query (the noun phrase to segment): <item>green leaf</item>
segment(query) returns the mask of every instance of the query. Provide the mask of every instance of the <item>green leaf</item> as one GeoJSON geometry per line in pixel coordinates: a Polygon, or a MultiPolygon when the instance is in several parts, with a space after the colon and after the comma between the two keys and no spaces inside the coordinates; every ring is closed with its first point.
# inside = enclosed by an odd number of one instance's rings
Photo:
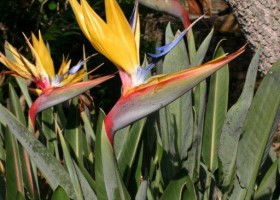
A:
{"type": "Polygon", "coordinates": [[[105,115],[101,110],[99,117],[97,129],[96,146],[95,155],[96,153],[96,173],[97,193],[98,199],[113,199],[120,200],[131,199],[127,191],[121,178],[121,176],[117,166],[116,159],[114,154],[113,149],[108,139],[103,121],[105,115]]]}
{"type": "MultiPolygon", "coordinates": [[[[213,75],[211,77],[210,84],[210,88],[208,102],[206,110],[204,130],[203,134],[202,147],[202,157],[204,162],[212,173],[217,169],[218,165],[218,147],[220,134],[221,130],[227,110],[228,94],[229,77],[228,66],[226,66],[219,70],[213,75]]],[[[214,57],[219,57],[225,54],[221,47],[219,48],[214,57]]]]}
{"type": "Polygon", "coordinates": [[[65,170],[61,165],[58,160],[51,155],[44,145],[37,140],[16,118],[5,108],[0,104],[0,119],[1,123],[8,126],[10,130],[25,149],[28,153],[31,158],[36,165],[44,176],[51,187],[53,189],[57,188],[58,185],[61,185],[66,191],[70,198],[75,198],[73,187],[68,174],[65,170]]]}
{"type": "Polygon", "coordinates": [[[143,175],[142,177],[143,162],[143,158],[144,152],[143,147],[144,149],[143,140],[142,138],[141,143],[139,148],[140,148],[137,154],[134,167],[133,174],[133,180],[131,177],[129,184],[129,185],[133,186],[129,188],[135,189],[135,191],[140,189],[140,184],[141,186],[143,175]]]}
{"type": "Polygon", "coordinates": [[[251,105],[248,113],[246,117],[245,123],[240,140],[238,146],[236,166],[236,175],[237,177],[234,182],[234,188],[230,197],[230,199],[236,199],[234,200],[243,199],[247,200],[251,199],[256,180],[262,161],[263,156],[273,123],[279,107],[280,101],[280,60],[278,60],[273,66],[267,75],[266,75],[258,89],[251,105]]]}
{"type": "Polygon", "coordinates": [[[85,135],[82,130],[82,128],[80,122],[80,113],[77,107],[77,99],[75,99],[76,103],[72,103],[70,106],[67,118],[68,119],[67,121],[65,133],[65,138],[70,145],[74,152],[76,157],[80,164],[84,163],[83,162],[83,156],[88,154],[88,148],[86,140],[85,135]]]}
{"type": "Polygon", "coordinates": [[[145,118],[136,122],[132,125],[130,130],[128,134],[122,135],[122,138],[124,141],[123,145],[117,157],[118,166],[120,173],[125,181],[126,182],[128,181],[133,163],[135,159],[136,153],[138,149],[144,125],[145,125],[146,119],[147,118],[145,118]]]}
{"type": "Polygon", "coordinates": [[[31,107],[32,103],[32,100],[29,94],[26,82],[26,80],[24,80],[24,79],[20,77],[16,77],[16,80],[23,94],[28,105],[28,107],[31,107]]]}
{"type": "MultiPolygon", "coordinates": [[[[188,159],[184,162],[184,166],[188,169],[189,175],[194,181],[195,177],[195,174],[199,174],[200,168],[201,157],[202,141],[202,136],[204,125],[205,110],[206,104],[206,81],[204,80],[195,87],[193,91],[194,105],[194,111],[196,115],[193,115],[194,121],[195,121],[194,126],[194,136],[191,148],[188,153],[188,159]]],[[[196,50],[194,38],[192,30],[189,33],[188,40],[188,44],[189,54],[192,66],[201,64],[205,56],[210,44],[213,34],[213,29],[204,40],[197,51],[196,50]]]]}
{"type": "MultiPolygon", "coordinates": [[[[39,193],[39,189],[38,188],[34,188],[34,181],[33,179],[35,172],[31,170],[31,164],[27,153],[21,145],[19,145],[18,148],[19,157],[21,161],[21,165],[20,165],[22,172],[22,176],[24,183],[24,184],[27,189],[29,194],[32,198],[36,198],[35,195],[39,193]]],[[[22,124],[26,126],[26,120],[18,97],[12,85],[10,83],[9,85],[9,104],[11,112],[17,117],[22,124]]]]}
{"type": "Polygon", "coordinates": [[[195,59],[196,53],[196,47],[194,37],[194,35],[191,27],[188,32],[188,42],[187,40],[188,47],[189,57],[190,63],[194,63],[195,65],[194,61],[196,58],[195,59]]]}
{"type": "Polygon", "coordinates": [[[83,196],[80,183],[78,179],[74,165],[72,161],[72,159],[69,151],[65,140],[60,130],[59,129],[58,133],[60,140],[61,146],[62,148],[65,161],[69,174],[71,181],[74,187],[75,192],[77,197],[77,199],[81,200],[84,199],[83,196]]]}
{"type": "MultiPolygon", "coordinates": [[[[272,146],[272,145],[274,141],[274,137],[278,129],[278,125],[280,121],[280,107],[279,107],[277,112],[275,116],[274,123],[273,121],[272,127],[270,131],[270,133],[267,141],[268,141],[265,148],[264,153],[261,164],[261,166],[263,166],[267,159],[267,155],[268,156],[270,151],[273,151],[272,146]]],[[[277,157],[273,160],[272,154],[270,154],[270,158],[273,163],[277,157]]],[[[276,152],[273,152],[274,156],[276,156],[278,155],[274,153],[276,152]]]]}
{"type": "Polygon", "coordinates": [[[273,163],[263,178],[258,188],[254,197],[254,199],[259,200],[267,200],[272,199],[274,190],[275,190],[277,182],[276,177],[277,175],[278,163],[280,159],[278,159],[273,163]]]}
{"type": "Polygon", "coordinates": [[[193,49],[196,47],[191,47],[194,45],[190,45],[189,48],[192,52],[192,54],[191,54],[193,58],[192,59],[190,67],[195,66],[201,65],[209,48],[210,43],[214,32],[214,29],[211,30],[211,31],[203,41],[202,43],[195,54],[194,55],[195,49],[193,49]]]}
{"type": "Polygon", "coordinates": [[[53,154],[56,153],[56,155],[59,159],[59,155],[57,141],[57,136],[55,132],[54,131],[55,125],[54,127],[55,122],[54,115],[54,109],[52,108],[51,108],[44,110],[42,113],[42,121],[41,119],[42,127],[40,133],[46,137],[47,147],[49,151],[53,154]]]}
{"type": "Polygon", "coordinates": [[[187,176],[187,182],[185,186],[183,195],[182,195],[181,199],[185,199],[196,200],[197,198],[195,188],[193,182],[189,176],[187,176]]]}
{"type": "Polygon", "coordinates": [[[119,130],[115,133],[114,140],[114,151],[117,158],[119,157],[120,152],[121,152],[124,145],[125,140],[123,138],[128,135],[131,127],[131,125],[127,126],[119,130]]]}
{"type": "Polygon", "coordinates": [[[85,111],[81,111],[81,117],[83,121],[84,125],[84,127],[86,135],[91,136],[89,137],[93,140],[91,141],[95,141],[96,137],[94,132],[93,129],[93,125],[92,125],[90,120],[86,112],[85,111]]]}
{"type": "Polygon", "coordinates": [[[5,141],[4,143],[5,140],[5,135],[4,137],[5,130],[4,132],[4,127],[1,123],[0,126],[0,160],[1,160],[5,161],[6,159],[5,141]]]}
{"type": "Polygon", "coordinates": [[[97,197],[95,193],[94,192],[95,183],[92,183],[93,181],[94,180],[90,179],[91,177],[83,175],[86,173],[81,171],[85,169],[81,168],[83,167],[79,168],[78,165],[74,162],[73,161],[76,172],[77,175],[80,183],[84,198],[87,200],[88,199],[97,200],[97,197]],[[90,182],[91,180],[92,182],[90,182]]]}
{"type": "Polygon", "coordinates": [[[6,168],[5,166],[6,172],[6,195],[7,199],[16,199],[16,198],[18,191],[22,193],[24,193],[24,187],[22,171],[21,166],[21,160],[19,152],[18,145],[17,141],[7,127],[6,131],[6,135],[5,139],[6,143],[6,158],[7,156],[6,163],[6,168]]]}
{"type": "Polygon", "coordinates": [[[67,194],[63,188],[59,186],[57,189],[56,188],[52,195],[51,200],[70,200],[68,196],[67,195],[67,194]]]}
{"type": "Polygon", "coordinates": [[[147,195],[148,181],[146,180],[142,180],[142,181],[136,196],[135,199],[136,200],[145,200],[147,199],[147,195]]]}
{"type": "MultiPolygon", "coordinates": [[[[179,71],[183,69],[188,68],[189,64],[189,61],[187,52],[184,40],[182,40],[165,56],[163,65],[162,69],[164,74],[176,71],[179,71]]],[[[180,33],[178,32],[174,35],[172,31],[170,23],[168,23],[168,24],[165,31],[165,44],[168,44],[172,42],[180,33]]]]}
{"type": "Polygon", "coordinates": [[[193,97],[194,95],[194,113],[196,114],[194,118],[195,118],[194,133],[194,137],[191,149],[190,149],[188,154],[189,154],[188,158],[186,161],[186,167],[189,171],[189,176],[194,180],[195,176],[194,176],[196,171],[196,174],[199,174],[200,168],[201,157],[202,143],[203,130],[204,126],[204,122],[206,103],[206,81],[202,81],[201,83],[194,88],[193,97]]]}
{"type": "MultiPolygon", "coordinates": [[[[91,175],[84,166],[80,165],[78,166],[80,167],[76,166],[76,165],[75,161],[74,163],[78,177],[79,177],[80,181],[85,181],[87,185],[88,184],[89,184],[91,189],[94,191],[92,192],[96,191],[96,182],[94,181],[92,176],[91,175]]],[[[84,186],[82,189],[86,189],[84,186]]],[[[94,196],[96,196],[95,194],[94,196]]]]}
{"type": "Polygon", "coordinates": [[[257,73],[260,50],[258,50],[254,56],[250,64],[249,68],[247,72],[246,78],[243,90],[236,104],[231,107],[227,114],[222,130],[220,138],[219,149],[219,159],[221,160],[223,176],[223,184],[222,182],[223,187],[228,187],[232,181],[234,173],[234,169],[236,160],[237,149],[240,136],[242,133],[242,128],[244,124],[247,113],[251,104],[253,98],[256,78],[257,73]]]}
{"type": "Polygon", "coordinates": [[[20,192],[18,192],[16,196],[16,200],[25,200],[24,195],[20,192]]]}
{"type": "Polygon", "coordinates": [[[67,168],[68,169],[71,180],[76,192],[78,199],[97,199],[97,198],[93,190],[89,184],[79,168],[74,162],[72,159],[70,154],[66,143],[61,131],[58,131],[59,136],[61,143],[62,148],[63,150],[64,158],[66,162],[67,168]]]}
{"type": "Polygon", "coordinates": [[[19,101],[19,98],[16,93],[12,85],[9,82],[9,102],[10,110],[19,120],[22,124],[26,126],[26,121],[23,110],[22,109],[21,105],[19,101]]]}
{"type": "MultiPolygon", "coordinates": [[[[187,151],[192,143],[193,131],[192,101],[191,96],[191,92],[188,92],[173,102],[168,105],[163,109],[168,109],[168,111],[160,110],[160,115],[168,114],[167,118],[170,120],[168,129],[161,128],[161,134],[172,134],[175,136],[169,136],[170,140],[174,139],[174,141],[168,141],[174,143],[175,149],[177,150],[176,154],[171,152],[173,156],[177,156],[181,161],[187,157],[187,151]]],[[[187,50],[183,40],[177,44],[177,46],[168,53],[165,57],[163,64],[163,74],[170,74],[170,73],[183,70],[189,67],[189,63],[187,50]]],[[[166,39],[165,43],[167,44],[176,39],[172,32],[171,28],[169,23],[166,29],[166,39]]],[[[161,122],[162,125],[165,122],[161,122]]]]}
{"type": "MultiPolygon", "coordinates": [[[[161,198],[159,199],[162,200],[166,200],[175,199],[177,200],[182,199],[183,191],[183,189],[187,183],[191,182],[191,180],[188,176],[186,171],[184,170],[182,170],[170,181],[161,198]]],[[[195,199],[194,196],[188,198],[191,199],[195,199]]],[[[194,191],[191,189],[189,190],[193,191],[188,193],[190,194],[194,191]]]]}

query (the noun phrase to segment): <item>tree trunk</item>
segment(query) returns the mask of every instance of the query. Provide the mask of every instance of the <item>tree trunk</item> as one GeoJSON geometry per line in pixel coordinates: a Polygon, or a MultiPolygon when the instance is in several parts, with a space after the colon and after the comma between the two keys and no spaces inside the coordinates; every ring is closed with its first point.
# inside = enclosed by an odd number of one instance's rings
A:
{"type": "Polygon", "coordinates": [[[260,66],[259,70],[265,74],[267,73],[270,68],[280,56],[280,0],[226,0],[232,9],[235,16],[244,34],[254,49],[261,46],[262,51],[260,61],[260,66]]]}

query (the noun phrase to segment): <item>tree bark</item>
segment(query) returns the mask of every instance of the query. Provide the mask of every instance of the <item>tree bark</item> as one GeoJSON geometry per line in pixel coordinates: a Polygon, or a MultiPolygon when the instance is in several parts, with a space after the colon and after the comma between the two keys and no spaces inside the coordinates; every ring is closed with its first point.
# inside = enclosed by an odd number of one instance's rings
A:
{"type": "Polygon", "coordinates": [[[260,66],[259,70],[265,74],[266,74],[271,67],[280,56],[280,0],[226,0],[232,9],[235,16],[244,34],[254,49],[260,46],[262,50],[260,61],[260,66]]]}

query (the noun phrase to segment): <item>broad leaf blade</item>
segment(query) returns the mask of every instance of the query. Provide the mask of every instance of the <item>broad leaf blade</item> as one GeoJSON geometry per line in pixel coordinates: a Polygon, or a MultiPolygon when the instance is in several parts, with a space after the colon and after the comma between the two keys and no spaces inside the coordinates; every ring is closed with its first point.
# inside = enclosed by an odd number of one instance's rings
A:
{"type": "MultiPolygon", "coordinates": [[[[183,189],[188,181],[192,181],[191,180],[188,176],[186,171],[182,170],[170,181],[168,185],[164,191],[164,192],[160,200],[180,199],[182,198],[183,194],[183,189]]],[[[190,199],[194,199],[196,198],[190,197],[190,199]]]]}
{"type": "Polygon", "coordinates": [[[258,62],[260,53],[260,51],[258,51],[253,58],[247,72],[246,79],[243,90],[236,104],[231,107],[227,114],[222,130],[219,145],[219,159],[221,160],[223,175],[223,184],[222,182],[223,187],[228,187],[231,181],[232,181],[235,164],[238,144],[240,136],[242,133],[242,128],[244,124],[246,115],[251,104],[253,98],[256,78],[258,66],[258,62]]]}
{"type": "Polygon", "coordinates": [[[16,199],[17,193],[19,192],[24,193],[24,187],[22,171],[21,166],[21,159],[19,154],[19,150],[17,141],[13,135],[9,130],[7,127],[6,131],[6,135],[5,139],[6,143],[6,158],[7,156],[6,163],[6,180],[7,178],[6,185],[6,195],[7,199],[16,199]]]}
{"type": "Polygon", "coordinates": [[[118,166],[120,173],[124,179],[124,180],[128,181],[133,163],[135,159],[136,153],[139,148],[138,148],[140,141],[143,129],[145,124],[146,118],[144,118],[134,123],[131,127],[130,132],[125,135],[123,135],[123,138],[124,142],[122,147],[117,158],[118,166]]]}
{"type": "MultiPolygon", "coordinates": [[[[31,171],[31,165],[28,154],[27,153],[25,149],[20,145],[18,147],[19,157],[21,161],[21,167],[24,184],[28,191],[29,195],[33,198],[39,193],[39,189],[38,188],[34,188],[34,182],[33,178],[35,173],[37,172],[31,171]]],[[[21,105],[19,101],[19,99],[12,85],[10,83],[9,85],[9,104],[11,112],[17,117],[22,124],[26,126],[26,120],[24,116],[24,112],[21,105]]]]}
{"type": "Polygon", "coordinates": [[[81,170],[83,170],[82,169],[78,167],[78,165],[74,162],[73,161],[75,169],[80,183],[84,198],[87,200],[88,199],[97,200],[97,197],[93,190],[94,190],[95,184],[95,183],[90,183],[91,180],[93,182],[92,177],[86,177],[81,170]]]}
{"type": "Polygon", "coordinates": [[[75,198],[73,187],[69,178],[69,176],[65,170],[61,165],[56,158],[53,157],[45,147],[19,122],[17,120],[10,112],[1,105],[0,106],[0,119],[1,123],[8,126],[10,130],[25,149],[28,153],[31,158],[40,170],[52,188],[53,189],[57,188],[60,184],[64,188],[67,193],[71,198],[75,198]]]}
{"type": "Polygon", "coordinates": [[[104,114],[101,110],[98,123],[98,129],[96,140],[96,173],[97,193],[98,199],[113,199],[120,200],[131,199],[127,191],[121,178],[121,176],[117,166],[116,159],[111,144],[108,139],[103,121],[104,117],[104,114]]]}
{"type": "Polygon", "coordinates": [[[280,159],[276,159],[269,169],[263,178],[257,190],[255,196],[254,194],[254,199],[261,200],[268,200],[273,198],[273,193],[276,187],[277,182],[276,178],[277,174],[278,163],[280,159]]]}
{"type": "Polygon", "coordinates": [[[28,105],[28,107],[31,107],[32,103],[32,100],[29,94],[26,82],[23,78],[19,77],[16,77],[16,80],[23,94],[28,105]]]}
{"type": "Polygon", "coordinates": [[[191,63],[190,67],[200,65],[202,63],[209,48],[210,43],[214,32],[214,29],[211,30],[211,31],[203,41],[202,43],[195,54],[195,57],[194,55],[195,47],[192,46],[194,45],[190,45],[189,48],[192,52],[193,51],[191,54],[193,58],[191,61],[191,63]]]}
{"type": "Polygon", "coordinates": [[[59,151],[58,153],[57,137],[56,133],[54,131],[54,126],[55,122],[54,115],[54,109],[52,108],[51,108],[44,110],[42,113],[42,118],[41,122],[42,124],[42,128],[40,132],[40,134],[42,134],[46,137],[47,147],[49,151],[53,154],[56,153],[57,155],[55,156],[58,156],[59,151]]]}
{"type": "Polygon", "coordinates": [[[67,118],[68,120],[67,121],[65,133],[65,138],[71,147],[74,152],[75,155],[80,164],[84,163],[83,162],[83,155],[87,155],[88,151],[86,139],[84,133],[82,132],[82,128],[80,122],[80,113],[77,107],[77,99],[74,99],[75,103],[74,102],[70,105],[68,114],[67,118]]]}
{"type": "MultiPolygon", "coordinates": [[[[194,101],[193,104],[194,110],[193,119],[194,123],[193,127],[194,135],[191,148],[188,153],[188,159],[184,163],[184,165],[188,171],[189,175],[194,182],[196,178],[194,174],[199,174],[200,169],[202,141],[203,130],[206,102],[206,81],[204,80],[195,87],[193,91],[193,97],[194,101]]],[[[194,36],[192,31],[190,31],[188,37],[188,47],[190,59],[192,65],[201,64],[205,56],[208,49],[213,32],[211,31],[208,38],[207,36],[201,44],[197,52],[195,45],[194,36]]]]}
{"type": "MultiPolygon", "coordinates": [[[[163,109],[168,109],[169,113],[170,123],[169,129],[165,131],[162,127],[160,131],[164,131],[168,133],[160,133],[163,134],[174,134],[174,141],[169,141],[173,143],[177,151],[175,155],[172,151],[173,156],[178,156],[178,158],[182,160],[186,158],[187,154],[187,151],[191,145],[193,133],[193,126],[192,105],[191,92],[187,92],[187,93],[183,95],[172,103],[168,105],[163,109]]],[[[187,50],[183,40],[178,43],[178,44],[175,48],[170,51],[165,57],[163,64],[163,74],[170,74],[170,73],[183,70],[189,67],[189,63],[187,50]]],[[[172,32],[170,25],[166,29],[166,39],[165,43],[167,44],[176,39],[172,32]]],[[[167,112],[161,110],[159,115],[163,115],[167,112]]]]}
{"type": "MultiPolygon", "coordinates": [[[[220,134],[221,130],[227,110],[228,95],[229,77],[228,66],[226,66],[221,69],[217,71],[214,75],[211,76],[209,96],[208,103],[206,110],[205,122],[202,145],[202,157],[204,162],[212,173],[217,169],[218,165],[218,147],[220,134]]],[[[224,51],[220,48],[219,48],[216,54],[216,58],[217,57],[224,55],[224,51]]]]}
{"type": "Polygon", "coordinates": [[[51,200],[70,200],[65,191],[62,187],[59,186],[57,189],[56,188],[52,195],[51,200]]]}
{"type": "Polygon", "coordinates": [[[147,199],[147,195],[148,181],[146,180],[144,180],[142,181],[136,196],[135,199],[136,200],[145,200],[147,199]]]}
{"type": "Polygon", "coordinates": [[[192,29],[192,28],[188,31],[187,35],[188,33],[188,43],[187,41],[188,47],[189,57],[190,63],[194,63],[195,65],[194,60],[196,60],[195,55],[196,57],[196,47],[195,43],[194,36],[192,29]]]}
{"type": "Polygon", "coordinates": [[[80,183],[78,179],[74,165],[72,161],[72,159],[69,151],[65,140],[61,132],[62,131],[58,131],[58,133],[60,141],[62,148],[65,161],[69,174],[71,181],[72,185],[73,184],[76,195],[79,200],[82,200],[83,198],[83,196],[80,183]]]}
{"type": "Polygon", "coordinates": [[[58,132],[62,147],[65,161],[66,161],[67,169],[68,169],[71,180],[76,192],[76,194],[78,197],[78,199],[97,199],[97,198],[93,190],[90,186],[86,179],[83,175],[81,171],[72,159],[65,140],[60,130],[58,132]]]}
{"type": "Polygon", "coordinates": [[[96,137],[94,132],[92,123],[91,122],[90,118],[85,111],[82,111],[81,113],[81,117],[83,121],[86,135],[90,137],[93,142],[95,142],[96,137]]]}
{"type": "Polygon", "coordinates": [[[255,184],[258,173],[262,160],[271,129],[280,104],[280,83],[280,59],[272,67],[270,72],[266,75],[258,89],[248,112],[242,134],[238,146],[236,166],[236,175],[239,180],[235,179],[233,192],[230,198],[233,199],[243,199],[250,200],[255,184]]]}
{"type": "Polygon", "coordinates": [[[11,84],[9,82],[9,104],[10,110],[17,118],[22,124],[26,126],[26,121],[23,110],[22,111],[21,103],[20,105],[18,94],[17,96],[16,92],[11,84]]]}

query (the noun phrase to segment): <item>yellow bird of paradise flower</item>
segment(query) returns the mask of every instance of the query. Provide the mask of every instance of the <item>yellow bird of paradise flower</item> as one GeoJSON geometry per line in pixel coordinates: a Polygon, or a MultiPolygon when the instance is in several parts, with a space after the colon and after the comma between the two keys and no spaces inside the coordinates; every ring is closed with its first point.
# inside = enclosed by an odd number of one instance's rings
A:
{"type": "Polygon", "coordinates": [[[55,72],[54,64],[49,51],[43,40],[40,31],[38,39],[32,32],[31,39],[32,37],[32,45],[24,34],[24,36],[35,60],[34,64],[17,51],[17,49],[7,42],[5,44],[6,52],[10,55],[9,58],[0,52],[0,62],[4,64],[10,71],[1,73],[4,74],[9,74],[15,76],[21,77],[27,80],[30,80],[36,84],[36,88],[30,88],[31,91],[39,96],[30,108],[29,113],[33,127],[35,127],[35,120],[37,113],[47,108],[72,98],[107,80],[112,77],[110,75],[98,78],[93,80],[81,82],[85,76],[89,74],[84,68],[81,68],[88,59],[80,62],[77,65],[70,67],[71,60],[66,60],[64,56],[57,75],[55,72]]]}
{"type": "Polygon", "coordinates": [[[32,45],[29,41],[25,35],[24,36],[35,60],[35,64],[32,63],[21,54],[17,50],[17,49],[7,42],[5,46],[6,50],[12,54],[13,59],[7,58],[4,54],[0,52],[0,62],[7,66],[11,71],[6,73],[21,77],[25,79],[30,80],[36,84],[36,88],[30,90],[39,95],[52,88],[62,87],[79,82],[87,75],[84,68],[80,69],[84,62],[80,62],[74,66],[70,69],[71,60],[68,60],[63,56],[62,62],[60,66],[59,70],[56,75],[55,72],[54,64],[49,51],[46,45],[43,40],[40,31],[38,39],[32,32],[32,45]]]}

